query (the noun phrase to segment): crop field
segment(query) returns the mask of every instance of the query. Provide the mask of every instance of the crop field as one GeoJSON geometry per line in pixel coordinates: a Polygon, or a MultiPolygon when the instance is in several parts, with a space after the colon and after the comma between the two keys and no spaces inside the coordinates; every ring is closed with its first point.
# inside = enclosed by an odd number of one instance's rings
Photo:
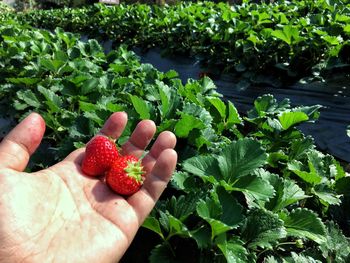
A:
{"type": "Polygon", "coordinates": [[[237,4],[206,2],[182,2],[171,5],[122,4],[114,6],[95,4],[82,7],[18,12],[0,8],[0,118],[9,120],[0,130],[5,133],[16,123],[33,111],[40,113],[45,120],[47,127],[43,143],[33,157],[27,170],[34,171],[49,166],[62,159],[73,150],[82,147],[94,135],[113,112],[124,111],[128,113],[129,119],[126,130],[118,140],[119,145],[125,142],[139,120],[150,119],[156,123],[157,134],[168,129],[175,134],[178,142],[176,148],[179,158],[176,170],[166,190],[140,229],[121,262],[182,263],[242,262],[287,263],[321,262],[334,263],[350,262],[350,176],[346,169],[347,163],[318,148],[314,139],[300,130],[299,125],[313,125],[319,118],[322,105],[295,106],[289,98],[277,99],[271,94],[257,96],[249,111],[242,112],[237,109],[234,98],[229,100],[219,93],[211,76],[206,74],[183,82],[175,70],[161,72],[149,63],[140,63],[140,59],[132,50],[136,47],[146,51],[157,46],[166,55],[178,55],[195,58],[216,74],[230,74],[237,82],[260,87],[267,84],[279,88],[301,81],[307,84],[316,81],[326,82],[334,74],[350,75],[350,4],[346,0],[280,1],[256,3],[249,1],[237,4]],[[101,43],[111,41],[112,50],[106,52],[101,43]]]}

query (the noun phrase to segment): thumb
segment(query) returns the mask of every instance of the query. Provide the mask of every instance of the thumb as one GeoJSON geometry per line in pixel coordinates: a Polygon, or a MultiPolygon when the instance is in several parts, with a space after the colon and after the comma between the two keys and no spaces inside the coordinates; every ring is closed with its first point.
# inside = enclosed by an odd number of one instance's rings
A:
{"type": "Polygon", "coordinates": [[[14,128],[3,140],[0,144],[0,168],[8,168],[13,169],[19,171],[23,171],[26,167],[28,163],[30,157],[39,145],[43,137],[45,130],[45,123],[43,119],[39,114],[35,113],[31,113],[14,128]]]}

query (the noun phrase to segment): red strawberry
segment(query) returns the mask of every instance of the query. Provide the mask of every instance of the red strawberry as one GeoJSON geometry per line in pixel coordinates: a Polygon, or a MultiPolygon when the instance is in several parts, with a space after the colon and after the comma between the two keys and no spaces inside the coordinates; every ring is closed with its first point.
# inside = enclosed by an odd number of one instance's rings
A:
{"type": "Polygon", "coordinates": [[[114,162],[119,156],[118,150],[114,142],[108,138],[104,136],[96,136],[87,144],[85,153],[85,157],[82,163],[82,171],[86,174],[92,176],[96,176],[103,175],[111,166],[114,162]]]}
{"type": "Polygon", "coordinates": [[[141,166],[141,161],[137,158],[131,155],[127,155],[125,156],[121,156],[115,161],[110,170],[106,172],[106,182],[109,187],[117,193],[123,195],[130,195],[138,191],[142,185],[144,180],[144,172],[142,164],[141,166]]]}

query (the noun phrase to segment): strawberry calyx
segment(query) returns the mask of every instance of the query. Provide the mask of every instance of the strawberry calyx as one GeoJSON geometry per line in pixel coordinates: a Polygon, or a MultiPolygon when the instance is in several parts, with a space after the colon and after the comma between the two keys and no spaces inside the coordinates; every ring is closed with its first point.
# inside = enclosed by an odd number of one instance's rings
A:
{"type": "Polygon", "coordinates": [[[136,161],[138,162],[132,161],[127,161],[127,165],[125,169],[124,170],[128,176],[132,178],[136,181],[138,182],[142,182],[144,178],[143,179],[143,174],[145,173],[143,169],[143,166],[141,165],[141,161],[136,161]]]}

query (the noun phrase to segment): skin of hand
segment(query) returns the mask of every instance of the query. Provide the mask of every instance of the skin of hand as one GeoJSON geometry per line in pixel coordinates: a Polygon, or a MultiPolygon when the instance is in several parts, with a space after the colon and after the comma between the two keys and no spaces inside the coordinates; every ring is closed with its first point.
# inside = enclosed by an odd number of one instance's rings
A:
{"type": "MultiPolygon", "coordinates": [[[[146,171],[146,179],[140,191],[127,198],[118,195],[111,191],[101,178],[91,178],[84,175],[81,170],[81,164],[85,149],[79,149],[73,152],[62,161],[51,167],[34,173],[27,173],[23,172],[28,163],[30,157],[40,144],[45,131],[45,123],[42,117],[36,113],[32,113],[16,126],[3,140],[0,144],[0,262],[76,262],[118,262],[128,248],[137,231],[154,206],[169,181],[176,166],[177,155],[174,149],[176,142],[176,138],[173,133],[167,131],[160,133],[153,145],[142,161],[144,167],[146,171]]],[[[156,129],[155,125],[150,119],[139,122],[129,139],[121,148],[122,154],[131,154],[140,157],[154,136],[156,129]]],[[[123,112],[118,112],[111,115],[99,133],[117,139],[122,134],[127,122],[127,114],[123,112]]]]}

